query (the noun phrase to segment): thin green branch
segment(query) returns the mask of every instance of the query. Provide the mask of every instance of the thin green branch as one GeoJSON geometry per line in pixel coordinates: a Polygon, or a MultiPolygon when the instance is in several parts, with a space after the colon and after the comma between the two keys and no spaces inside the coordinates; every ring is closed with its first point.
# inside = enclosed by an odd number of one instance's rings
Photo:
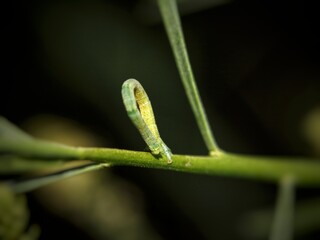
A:
{"type": "Polygon", "coordinates": [[[194,77],[188,55],[178,12],[177,5],[175,0],[158,0],[158,3],[160,10],[169,39],[172,48],[174,53],[175,59],[188,99],[190,103],[197,122],[199,128],[206,145],[211,155],[219,151],[213,135],[201,100],[194,77]]]}
{"type": "MultiPolygon", "coordinates": [[[[173,163],[168,165],[166,159],[157,159],[151,153],[107,148],[83,148],[69,147],[45,141],[34,140],[27,143],[25,142],[21,143],[13,141],[7,142],[0,142],[0,153],[15,155],[19,156],[20,158],[25,157],[30,159],[30,164],[32,164],[32,159],[41,159],[50,161],[61,160],[89,160],[99,163],[108,163],[112,165],[123,165],[171,170],[184,172],[238,177],[273,182],[279,182],[285,175],[291,175],[295,177],[296,185],[307,186],[316,186],[320,187],[320,163],[316,161],[310,161],[310,159],[300,159],[277,157],[267,157],[253,156],[223,153],[213,156],[202,156],[172,155],[173,163]]],[[[2,160],[0,154],[0,161],[2,160]]]]}
{"type": "Polygon", "coordinates": [[[34,190],[40,187],[46,186],[46,185],[74,176],[84,173],[93,171],[101,169],[106,167],[110,165],[108,164],[88,164],[86,165],[77,167],[50,174],[45,176],[37,177],[36,178],[22,181],[9,183],[8,184],[12,191],[16,193],[22,193],[34,190]]]}
{"type": "Polygon", "coordinates": [[[5,175],[16,174],[25,172],[29,171],[33,171],[41,169],[54,167],[61,166],[62,163],[65,163],[62,161],[47,161],[35,159],[20,158],[20,157],[9,155],[3,155],[2,157],[1,155],[0,166],[0,174],[5,175]]]}
{"type": "MultiPolygon", "coordinates": [[[[266,239],[270,232],[271,227],[274,216],[274,207],[271,208],[259,209],[249,213],[247,213],[239,219],[239,224],[238,228],[240,233],[242,233],[244,239],[266,239]]],[[[295,205],[295,209],[294,232],[295,237],[299,237],[312,232],[320,230],[320,198],[318,197],[316,198],[306,199],[298,201],[295,205]]]]}
{"type": "MultiPolygon", "coordinates": [[[[40,160],[52,162],[58,161],[83,160],[90,160],[97,163],[107,163],[113,165],[122,165],[153,168],[195,173],[245,178],[273,182],[278,182],[285,176],[290,175],[294,177],[296,185],[307,186],[315,186],[320,187],[320,162],[302,158],[266,157],[225,153],[221,152],[211,156],[201,156],[173,155],[171,164],[168,164],[166,159],[157,159],[150,153],[115,149],[105,148],[78,148],[36,139],[26,134],[20,130],[23,137],[19,138],[19,134],[12,137],[12,133],[19,133],[18,128],[3,118],[0,118],[0,161],[7,161],[9,156],[16,158],[25,163],[27,160],[32,165],[34,159],[37,166],[40,160]]],[[[6,165],[0,164],[1,167],[6,165]]],[[[4,172],[1,168],[0,172],[4,172]]]]}
{"type": "Polygon", "coordinates": [[[295,206],[294,205],[295,199],[294,178],[291,176],[285,176],[281,181],[279,185],[279,189],[276,206],[275,214],[272,227],[270,236],[269,240],[289,240],[293,239],[294,221],[294,210],[295,206]]]}

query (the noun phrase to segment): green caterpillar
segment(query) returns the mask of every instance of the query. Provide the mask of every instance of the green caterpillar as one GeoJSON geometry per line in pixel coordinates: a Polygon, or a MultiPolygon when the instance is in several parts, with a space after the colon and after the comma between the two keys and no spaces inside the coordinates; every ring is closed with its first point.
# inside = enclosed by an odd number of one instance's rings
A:
{"type": "Polygon", "coordinates": [[[172,155],[171,151],[163,141],[160,136],[155,120],[151,104],[147,95],[141,84],[137,80],[133,79],[128,79],[123,83],[122,88],[122,96],[123,100],[127,113],[129,117],[137,128],[148,146],[152,154],[164,156],[168,161],[168,163],[172,163],[172,155]]]}

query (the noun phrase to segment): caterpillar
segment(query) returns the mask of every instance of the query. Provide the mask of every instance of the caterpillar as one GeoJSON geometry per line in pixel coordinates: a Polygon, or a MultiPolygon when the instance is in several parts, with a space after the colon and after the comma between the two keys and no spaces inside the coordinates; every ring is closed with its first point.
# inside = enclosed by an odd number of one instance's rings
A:
{"type": "Polygon", "coordinates": [[[133,79],[128,79],[123,83],[121,91],[124,105],[126,109],[128,116],[139,131],[142,137],[146,143],[152,154],[156,155],[160,155],[167,159],[168,163],[172,163],[172,152],[163,141],[160,136],[155,120],[153,110],[149,99],[144,89],[141,84],[137,80],[133,79]]]}

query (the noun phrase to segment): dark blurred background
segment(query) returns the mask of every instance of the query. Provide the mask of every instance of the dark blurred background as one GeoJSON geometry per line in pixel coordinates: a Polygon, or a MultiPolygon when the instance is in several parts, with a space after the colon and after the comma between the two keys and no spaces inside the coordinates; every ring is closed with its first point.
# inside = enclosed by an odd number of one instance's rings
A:
{"type": "MultiPolygon", "coordinates": [[[[120,92],[122,83],[129,78],[136,78],[142,83],[152,102],[161,136],[174,153],[185,154],[207,154],[206,150],[185,95],[155,1],[103,0],[25,1],[17,0],[12,3],[7,21],[9,25],[8,29],[5,61],[7,65],[2,72],[0,103],[0,114],[34,135],[46,138],[48,129],[68,135],[70,128],[83,129],[95,140],[89,141],[88,145],[137,150],[144,150],[145,144],[127,116],[123,106],[120,92]]],[[[218,144],[223,150],[239,153],[273,155],[306,156],[318,162],[320,155],[320,113],[319,16],[316,7],[307,2],[272,1],[186,0],[179,4],[186,42],[194,72],[204,104],[218,144]]],[[[65,209],[56,210],[39,194],[28,194],[31,220],[39,224],[42,229],[41,239],[139,239],[142,234],[147,239],[267,239],[268,221],[262,224],[262,230],[256,230],[252,222],[242,227],[246,215],[265,208],[273,208],[277,190],[275,185],[240,179],[187,174],[158,170],[118,167],[108,171],[107,175],[125,184],[116,184],[124,193],[116,196],[128,199],[120,208],[127,203],[144,220],[132,225],[119,223],[121,227],[110,230],[107,226],[112,223],[90,217],[92,225],[88,231],[88,223],[75,223],[70,214],[85,219],[90,209],[95,209],[93,200],[86,202],[87,214],[71,212],[65,209]],[[140,235],[122,234],[141,228],[140,235]],[[98,232],[93,226],[101,224],[104,231],[98,232]]],[[[297,202],[320,196],[319,189],[298,189],[297,202]]],[[[315,239],[320,229],[319,223],[317,227],[296,233],[296,239],[315,239]]],[[[58,191],[54,196],[63,205],[65,194],[58,191]]],[[[102,181],[98,188],[102,189],[109,178],[100,172],[102,181]]],[[[123,213],[123,221],[130,219],[130,211],[123,213]]],[[[76,139],[72,144],[79,145],[76,134],[67,137],[76,139]]],[[[108,202],[101,194],[99,200],[108,202]]],[[[110,206],[121,204],[116,200],[110,206]]]]}

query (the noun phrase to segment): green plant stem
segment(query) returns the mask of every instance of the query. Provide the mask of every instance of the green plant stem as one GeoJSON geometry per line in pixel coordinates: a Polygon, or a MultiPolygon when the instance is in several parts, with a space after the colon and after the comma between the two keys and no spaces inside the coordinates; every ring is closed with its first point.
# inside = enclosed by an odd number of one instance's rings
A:
{"type": "MultiPolygon", "coordinates": [[[[320,230],[320,198],[318,197],[316,198],[306,199],[298,201],[295,205],[295,209],[294,232],[295,237],[299,237],[312,232],[320,230]]],[[[270,233],[270,230],[274,216],[274,208],[266,208],[264,209],[260,209],[246,214],[239,219],[239,224],[238,229],[242,234],[244,239],[267,239],[267,237],[270,233]]]]}
{"type": "Polygon", "coordinates": [[[60,166],[64,162],[62,161],[46,161],[35,159],[31,159],[21,158],[14,156],[8,156],[4,155],[0,157],[0,174],[5,175],[15,174],[42,169],[60,166]]]}
{"type": "Polygon", "coordinates": [[[176,2],[175,0],[158,0],[158,4],[164,23],[175,58],[176,63],[189,101],[197,122],[199,128],[206,145],[211,155],[218,151],[219,151],[213,135],[205,112],[197,87],[192,70],[187,51],[184,38],[176,2]]]}
{"type": "Polygon", "coordinates": [[[173,155],[172,159],[173,163],[169,165],[165,159],[157,159],[151,153],[105,148],[82,148],[70,147],[45,141],[32,139],[34,140],[19,142],[9,140],[0,142],[0,154],[13,155],[17,156],[21,158],[25,157],[30,159],[30,164],[32,164],[32,159],[41,159],[49,161],[62,160],[89,160],[100,163],[108,163],[112,165],[122,165],[142,167],[172,170],[185,172],[215,175],[236,177],[273,182],[278,182],[285,176],[290,175],[294,177],[296,185],[305,186],[315,186],[320,187],[320,163],[315,160],[299,158],[299,159],[280,157],[268,157],[223,153],[212,156],[201,156],[173,155]]]}
{"type": "Polygon", "coordinates": [[[84,173],[93,171],[101,169],[106,167],[110,165],[107,164],[88,164],[86,165],[77,167],[70,169],[65,170],[44,176],[34,178],[34,179],[25,180],[23,181],[10,183],[8,184],[12,191],[16,193],[21,193],[31,191],[36,189],[61,180],[74,176],[84,173]]]}
{"type": "Polygon", "coordinates": [[[269,240],[289,240],[293,239],[294,211],[295,205],[294,207],[295,195],[294,182],[294,178],[290,176],[286,176],[280,181],[275,213],[273,223],[269,240]]]}

